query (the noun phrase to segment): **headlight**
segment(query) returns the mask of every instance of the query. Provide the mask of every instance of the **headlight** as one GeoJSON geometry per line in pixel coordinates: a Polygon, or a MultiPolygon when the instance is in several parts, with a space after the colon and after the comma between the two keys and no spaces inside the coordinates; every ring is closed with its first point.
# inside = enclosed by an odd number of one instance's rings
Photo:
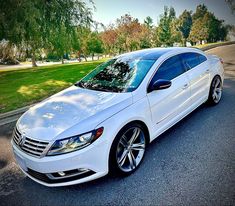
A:
{"type": "Polygon", "coordinates": [[[102,135],[103,131],[103,127],[100,128],[87,133],[71,137],[59,140],[56,140],[55,142],[50,149],[47,154],[49,156],[62,154],[67,153],[78,150],[85,147],[89,145],[102,135]]]}

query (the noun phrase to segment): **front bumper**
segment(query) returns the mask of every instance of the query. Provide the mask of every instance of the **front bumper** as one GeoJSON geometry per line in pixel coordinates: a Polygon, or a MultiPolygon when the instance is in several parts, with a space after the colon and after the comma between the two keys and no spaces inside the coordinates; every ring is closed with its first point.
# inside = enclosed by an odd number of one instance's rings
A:
{"type": "Polygon", "coordinates": [[[25,153],[16,146],[14,142],[12,142],[13,150],[15,158],[21,169],[26,175],[35,181],[43,185],[52,187],[55,186],[64,186],[82,183],[96,179],[105,175],[108,173],[108,165],[109,147],[108,143],[103,141],[101,142],[97,141],[87,147],[77,151],[66,154],[54,156],[46,156],[42,158],[37,158],[29,155],[25,153]],[[66,176],[58,178],[51,178],[54,173],[62,172],[79,170],[82,169],[87,171],[78,175],[66,176]]]}

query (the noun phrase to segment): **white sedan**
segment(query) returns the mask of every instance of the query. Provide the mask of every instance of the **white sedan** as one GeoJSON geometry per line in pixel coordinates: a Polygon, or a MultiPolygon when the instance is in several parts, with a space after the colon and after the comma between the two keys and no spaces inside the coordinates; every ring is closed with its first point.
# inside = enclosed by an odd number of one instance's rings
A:
{"type": "Polygon", "coordinates": [[[188,48],[154,48],[123,54],[102,64],[74,85],[54,95],[29,109],[18,121],[14,130],[12,144],[15,157],[20,167],[25,174],[37,182],[47,186],[63,186],[81,183],[101,177],[110,172],[125,175],[133,173],[138,167],[143,159],[148,144],[199,106],[205,102],[214,105],[218,104],[221,98],[224,73],[222,60],[215,56],[207,55],[198,49],[188,48]]]}

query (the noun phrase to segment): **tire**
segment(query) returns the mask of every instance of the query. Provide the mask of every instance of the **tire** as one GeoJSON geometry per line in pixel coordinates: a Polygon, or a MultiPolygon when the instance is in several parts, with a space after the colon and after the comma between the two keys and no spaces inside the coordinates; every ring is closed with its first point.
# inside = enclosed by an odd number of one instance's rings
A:
{"type": "Polygon", "coordinates": [[[142,161],[144,157],[146,149],[147,143],[147,135],[144,128],[141,124],[135,123],[131,123],[123,128],[118,134],[114,140],[112,145],[111,147],[109,159],[109,170],[111,175],[118,175],[127,176],[133,173],[138,168],[142,161]]]}
{"type": "Polygon", "coordinates": [[[217,105],[221,99],[222,93],[222,81],[221,79],[218,75],[214,77],[211,84],[210,89],[209,96],[207,102],[210,105],[217,105]]]}

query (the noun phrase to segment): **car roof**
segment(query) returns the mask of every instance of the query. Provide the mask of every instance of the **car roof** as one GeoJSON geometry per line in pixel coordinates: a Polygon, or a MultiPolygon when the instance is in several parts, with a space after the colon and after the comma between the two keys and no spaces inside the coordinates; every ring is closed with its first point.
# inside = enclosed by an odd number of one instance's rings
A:
{"type": "Polygon", "coordinates": [[[131,59],[135,59],[150,60],[156,60],[160,57],[168,53],[177,52],[191,52],[189,51],[199,52],[200,50],[194,48],[180,47],[169,47],[165,48],[157,48],[145,49],[136,51],[123,54],[117,57],[131,59]]]}

